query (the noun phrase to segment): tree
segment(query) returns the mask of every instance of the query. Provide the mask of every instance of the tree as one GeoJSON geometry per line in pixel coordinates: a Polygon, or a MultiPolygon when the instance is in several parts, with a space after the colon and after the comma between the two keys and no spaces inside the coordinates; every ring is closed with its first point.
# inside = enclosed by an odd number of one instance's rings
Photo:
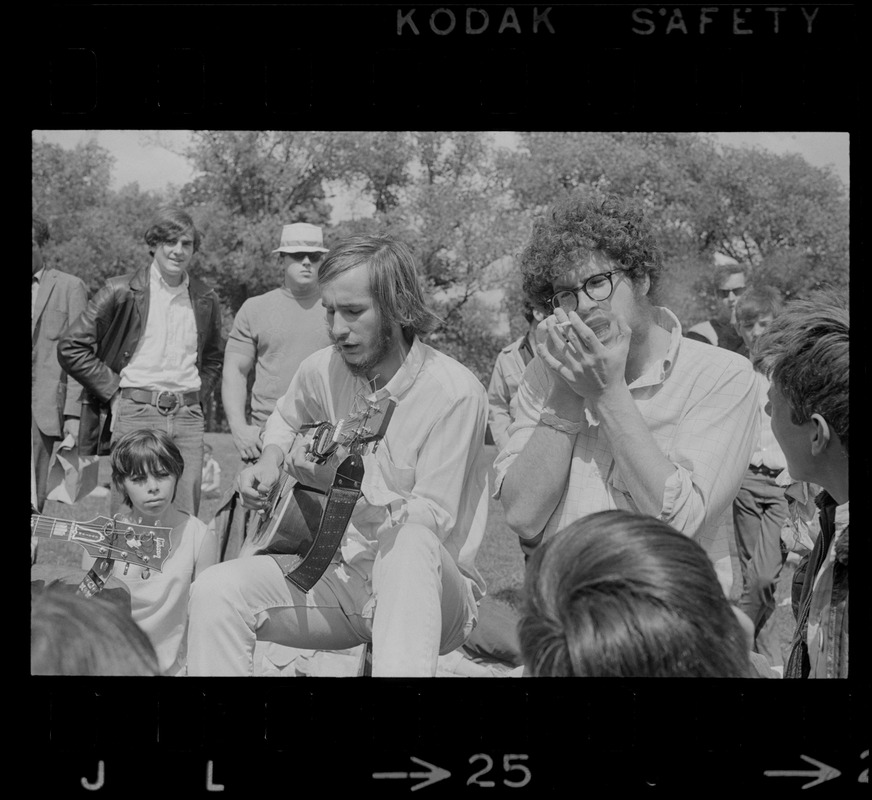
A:
{"type": "Polygon", "coordinates": [[[51,233],[50,247],[47,252],[48,261],[83,279],[92,293],[105,283],[108,277],[132,271],[142,264],[147,250],[142,236],[149,221],[163,198],[158,194],[141,191],[137,184],[131,184],[116,192],[110,188],[114,157],[93,141],[68,150],[58,146],[32,140],[32,207],[48,219],[51,233]]]}
{"type": "Polygon", "coordinates": [[[756,149],[718,147],[712,138],[701,134],[641,132],[621,133],[522,133],[520,150],[503,154],[501,165],[517,208],[540,213],[561,194],[585,185],[639,199],[656,229],[667,267],[659,295],[685,322],[691,323],[711,315],[714,302],[713,281],[716,252],[748,265],[755,279],[775,282],[788,295],[802,293],[822,283],[844,288],[848,279],[848,206],[845,188],[831,170],[813,167],[797,154],[779,155],[756,149]]]}

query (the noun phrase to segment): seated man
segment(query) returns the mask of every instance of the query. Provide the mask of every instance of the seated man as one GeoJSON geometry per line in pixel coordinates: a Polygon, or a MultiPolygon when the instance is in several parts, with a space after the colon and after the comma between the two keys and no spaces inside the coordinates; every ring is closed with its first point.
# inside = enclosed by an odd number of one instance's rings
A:
{"type": "Polygon", "coordinates": [[[825,490],[816,498],[821,511],[819,532],[807,562],[801,562],[794,577],[794,602],[797,613],[797,625],[784,678],[839,678],[848,676],[849,383],[849,315],[847,299],[832,292],[822,291],[792,302],[757,340],[753,363],[771,379],[766,410],[770,414],[772,431],[784,454],[791,478],[819,485],[825,490]]]}
{"type": "Polygon", "coordinates": [[[539,327],[538,357],[527,368],[517,394],[517,412],[509,443],[495,461],[497,488],[509,524],[529,550],[588,513],[617,508],[652,515],[698,541],[710,556],[728,595],[732,580],[729,550],[729,511],[759,436],[760,390],[747,358],[685,338],[675,315],[651,301],[663,263],[651,228],[638,209],[618,197],[576,194],[557,203],[536,225],[521,259],[525,291],[537,302],[555,310],[539,327]]]}
{"type": "Polygon", "coordinates": [[[305,358],[266,424],[260,459],[238,475],[238,488],[247,507],[262,509],[284,466],[300,484],[327,492],[348,451],[343,446],[322,465],[306,459],[309,442],[304,426],[324,421],[336,424],[347,417],[361,398],[398,401],[378,449],[363,456],[364,470],[360,493],[337,554],[308,594],[289,580],[271,555],[255,555],[224,562],[205,571],[191,587],[188,675],[251,675],[257,639],[303,648],[342,649],[373,641],[372,676],[433,676],[439,655],[460,647],[476,622],[476,603],[486,588],[473,562],[487,524],[488,466],[484,450],[487,404],[484,387],[466,368],[420,341],[439,321],[425,306],[413,256],[404,244],[385,236],[354,236],[336,245],[322,262],[317,275],[332,345],[305,358]]]}
{"type": "Polygon", "coordinates": [[[524,604],[519,630],[526,676],[627,677],[752,677],[748,637],[743,628],[743,619],[735,613],[720,588],[714,569],[700,546],[661,521],[646,516],[616,510],[594,513],[560,531],[533,555],[527,575],[524,604]]]}

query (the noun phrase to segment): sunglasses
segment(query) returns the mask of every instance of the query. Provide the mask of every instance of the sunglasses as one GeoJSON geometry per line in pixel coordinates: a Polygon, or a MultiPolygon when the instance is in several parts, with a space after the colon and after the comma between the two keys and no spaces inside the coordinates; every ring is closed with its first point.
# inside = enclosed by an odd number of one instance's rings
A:
{"type": "Polygon", "coordinates": [[[739,287],[731,289],[719,289],[717,290],[720,297],[725,299],[728,298],[731,293],[737,297],[742,295],[746,287],[742,286],[743,287],[739,287]]]}
{"type": "Polygon", "coordinates": [[[323,253],[319,252],[296,252],[292,253],[282,253],[283,256],[287,256],[296,262],[302,262],[307,256],[311,263],[316,264],[321,260],[323,253]]]}

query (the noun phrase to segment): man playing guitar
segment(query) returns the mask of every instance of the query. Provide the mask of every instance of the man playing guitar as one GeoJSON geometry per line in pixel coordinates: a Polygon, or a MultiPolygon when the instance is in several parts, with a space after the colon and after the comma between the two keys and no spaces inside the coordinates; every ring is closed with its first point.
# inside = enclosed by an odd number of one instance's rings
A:
{"type": "Polygon", "coordinates": [[[191,590],[188,645],[188,675],[252,675],[255,641],[272,641],[301,648],[342,649],[373,642],[372,676],[433,676],[439,655],[457,648],[471,632],[485,585],[473,562],[487,524],[488,464],[484,449],[487,403],[484,387],[464,366],[420,341],[439,321],[425,306],[413,257],[406,245],[386,236],[354,236],[332,249],[319,267],[318,280],[332,345],[305,359],[266,424],[260,460],[239,474],[237,486],[246,507],[264,510],[284,467],[299,483],[327,493],[336,491],[353,459],[342,443],[328,457],[313,457],[310,427],[328,421],[339,430],[360,404],[396,403],[383,437],[369,453],[352,446],[364,468],[357,499],[340,544],[325,572],[308,591],[299,586],[280,558],[259,554],[214,565],[198,577],[191,590]]]}

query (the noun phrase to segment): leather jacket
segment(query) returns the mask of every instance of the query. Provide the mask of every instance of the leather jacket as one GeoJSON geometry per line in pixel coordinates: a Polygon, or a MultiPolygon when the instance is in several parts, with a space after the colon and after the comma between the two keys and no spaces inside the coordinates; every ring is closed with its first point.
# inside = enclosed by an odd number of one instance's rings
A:
{"type": "MultiPolygon", "coordinates": [[[[82,385],[82,410],[79,435],[79,454],[108,454],[110,421],[109,402],[119,388],[121,370],[128,364],[138,344],[148,312],[150,265],[130,274],[110,278],[89,302],[84,312],[64,330],[58,342],[57,357],[64,370],[82,385]]],[[[200,398],[207,396],[219,382],[223,363],[223,342],[221,334],[221,315],[217,293],[200,280],[189,273],[189,290],[197,331],[197,367],[201,381],[200,398]]]]}

